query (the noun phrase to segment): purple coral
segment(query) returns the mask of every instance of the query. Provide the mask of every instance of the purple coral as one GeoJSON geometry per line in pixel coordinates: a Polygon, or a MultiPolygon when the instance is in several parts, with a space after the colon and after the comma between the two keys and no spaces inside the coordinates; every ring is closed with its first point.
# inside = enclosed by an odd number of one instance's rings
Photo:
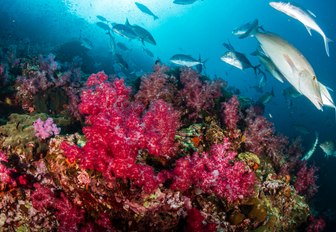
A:
{"type": "Polygon", "coordinates": [[[33,124],[33,125],[35,132],[36,137],[37,137],[41,139],[46,139],[54,135],[58,135],[60,132],[60,127],[59,129],[55,123],[54,123],[52,118],[48,118],[45,122],[38,118],[33,124]]]}

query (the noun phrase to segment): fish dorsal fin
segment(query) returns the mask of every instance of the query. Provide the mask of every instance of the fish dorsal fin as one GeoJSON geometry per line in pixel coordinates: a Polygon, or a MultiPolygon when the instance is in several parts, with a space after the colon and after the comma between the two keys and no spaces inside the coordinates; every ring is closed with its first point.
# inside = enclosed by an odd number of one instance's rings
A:
{"type": "Polygon", "coordinates": [[[312,36],[311,29],[307,26],[305,24],[305,27],[307,30],[310,36],[312,36]]]}
{"type": "Polygon", "coordinates": [[[126,26],[130,26],[130,24],[128,18],[126,18],[125,24],[126,26]]]}
{"type": "Polygon", "coordinates": [[[306,11],[312,16],[316,18],[316,16],[312,11],[308,10],[306,11]]]}

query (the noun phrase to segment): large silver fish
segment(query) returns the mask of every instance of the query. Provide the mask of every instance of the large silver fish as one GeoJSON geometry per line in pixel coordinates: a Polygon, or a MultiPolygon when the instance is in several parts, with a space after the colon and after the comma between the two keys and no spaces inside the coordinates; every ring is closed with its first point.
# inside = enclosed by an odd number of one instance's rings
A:
{"type": "Polygon", "coordinates": [[[260,32],[256,26],[255,29],[250,31],[250,35],[254,36],[258,41],[262,50],[272,61],[281,73],[287,80],[297,91],[305,96],[315,105],[317,109],[322,110],[323,102],[320,89],[320,86],[316,77],[316,75],[312,67],[305,57],[295,47],[285,40],[279,36],[271,33],[265,32],[260,32]]]}
{"type": "Polygon", "coordinates": [[[332,41],[331,40],[327,38],[325,34],[316,22],[314,18],[317,17],[312,12],[301,7],[293,3],[289,2],[269,2],[270,6],[281,12],[282,12],[295,19],[296,19],[302,23],[306,28],[309,34],[311,35],[311,30],[313,30],[320,34],[323,38],[326,52],[329,57],[329,48],[328,43],[332,41]]]}

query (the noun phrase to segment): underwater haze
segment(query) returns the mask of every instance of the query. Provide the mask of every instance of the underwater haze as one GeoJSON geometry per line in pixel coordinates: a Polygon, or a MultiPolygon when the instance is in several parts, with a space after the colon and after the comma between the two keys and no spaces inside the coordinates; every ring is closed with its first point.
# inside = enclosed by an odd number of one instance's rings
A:
{"type": "Polygon", "coordinates": [[[292,9],[298,18],[271,6],[270,1],[262,0],[50,0],[2,0],[0,8],[0,231],[24,230],[93,231],[330,231],[336,231],[336,181],[334,173],[336,165],[336,108],[334,104],[336,87],[336,1],[297,0],[292,9]],[[257,53],[267,59],[284,79],[283,83],[275,79],[258,57],[257,53]],[[312,103],[310,96],[320,102],[322,110],[312,103]],[[329,57],[322,33],[328,38],[329,57]],[[256,19],[259,25],[242,27],[256,19]],[[294,58],[297,53],[306,59],[301,62],[294,58]],[[14,206],[19,204],[27,205],[26,211],[14,206]],[[277,35],[276,40],[269,39],[270,32],[277,35]],[[318,26],[309,32],[309,24],[318,26]],[[213,153],[220,150],[223,157],[213,153]],[[263,208],[262,213],[257,210],[257,205],[263,208]],[[11,214],[17,214],[19,219],[14,219],[11,214]],[[241,34],[234,33],[238,29],[242,29],[241,34]],[[278,37],[288,42],[280,43],[278,37]],[[318,82],[325,86],[324,92],[318,82]],[[315,73],[310,72],[309,63],[315,73]]]}

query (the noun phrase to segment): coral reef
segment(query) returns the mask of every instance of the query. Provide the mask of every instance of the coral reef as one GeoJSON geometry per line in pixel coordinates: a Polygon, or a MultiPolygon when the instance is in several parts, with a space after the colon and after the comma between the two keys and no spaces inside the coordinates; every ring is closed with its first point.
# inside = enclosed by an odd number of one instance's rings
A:
{"type": "Polygon", "coordinates": [[[306,226],[309,231],[318,231],[324,228],[323,220],[314,218],[307,201],[316,191],[316,170],[299,160],[302,153],[298,141],[291,144],[288,139],[277,134],[273,126],[248,99],[228,94],[224,81],[210,80],[191,69],[171,70],[164,66],[154,65],[154,72],[140,78],[139,89],[132,89],[126,85],[127,81],[114,77],[108,77],[103,71],[89,76],[84,87],[80,71],[72,69],[61,72],[62,64],[51,55],[28,60],[11,59],[11,64],[0,64],[0,78],[5,74],[7,65],[17,67],[16,89],[9,96],[16,105],[22,106],[24,113],[18,114],[12,113],[0,129],[0,231],[295,231],[306,226]]]}

